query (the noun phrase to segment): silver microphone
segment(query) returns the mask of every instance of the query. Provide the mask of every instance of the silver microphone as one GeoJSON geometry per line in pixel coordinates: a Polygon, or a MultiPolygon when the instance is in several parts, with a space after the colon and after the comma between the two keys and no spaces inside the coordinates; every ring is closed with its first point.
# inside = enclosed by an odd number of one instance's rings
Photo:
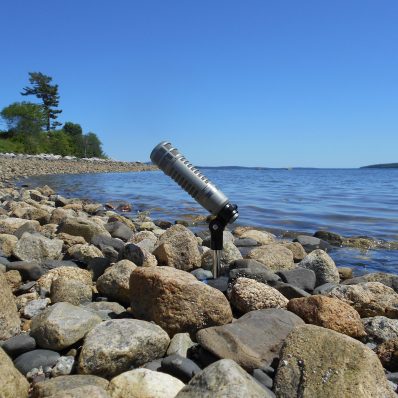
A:
{"type": "Polygon", "coordinates": [[[152,151],[150,157],[153,163],[157,165],[164,173],[172,178],[175,182],[203,207],[217,218],[211,221],[209,226],[211,234],[211,249],[215,250],[215,258],[213,270],[213,276],[216,277],[220,274],[220,264],[219,253],[223,248],[223,231],[228,223],[233,223],[239,216],[236,205],[231,204],[228,198],[207,178],[197,169],[168,141],[163,141],[156,146],[152,151]]]}

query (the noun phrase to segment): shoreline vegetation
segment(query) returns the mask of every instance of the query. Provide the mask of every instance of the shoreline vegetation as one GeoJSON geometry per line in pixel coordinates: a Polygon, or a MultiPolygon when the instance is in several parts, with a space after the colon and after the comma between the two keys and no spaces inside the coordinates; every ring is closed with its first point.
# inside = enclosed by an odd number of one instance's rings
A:
{"type": "Polygon", "coordinates": [[[377,164],[360,167],[363,168],[398,168],[398,163],[387,163],[385,164],[377,164]]]}
{"type": "Polygon", "coordinates": [[[124,167],[142,171],[154,168],[137,162],[129,163],[95,160],[46,159],[47,154],[35,157],[0,157],[1,178],[0,199],[0,395],[12,398],[57,398],[94,396],[109,398],[141,397],[154,396],[175,398],[238,397],[264,398],[301,397],[396,397],[398,377],[398,275],[378,272],[355,277],[351,268],[337,267],[328,252],[331,245],[340,246],[338,235],[330,233],[299,239],[279,239],[267,231],[248,226],[238,226],[224,233],[224,249],[221,259],[227,273],[216,280],[212,279],[212,258],[208,230],[195,234],[184,225],[153,219],[144,213],[129,217],[122,215],[129,203],[98,203],[82,199],[61,197],[48,186],[17,188],[14,181],[30,175],[81,172],[125,171],[124,167]]]}

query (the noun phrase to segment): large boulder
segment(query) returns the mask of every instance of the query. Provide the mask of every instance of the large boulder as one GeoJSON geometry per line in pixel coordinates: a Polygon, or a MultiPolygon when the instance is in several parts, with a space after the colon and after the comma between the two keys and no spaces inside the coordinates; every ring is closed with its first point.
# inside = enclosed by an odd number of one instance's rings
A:
{"type": "Polygon", "coordinates": [[[29,384],[25,378],[14,366],[12,361],[4,351],[0,347],[0,397],[5,398],[28,398],[29,384]]]}
{"type": "Polygon", "coordinates": [[[309,297],[297,298],[290,300],[287,306],[288,310],[294,313],[308,323],[328,328],[355,338],[360,338],[366,336],[365,330],[358,312],[352,307],[339,299],[318,295],[309,297]]]}
{"type": "Polygon", "coordinates": [[[67,302],[77,306],[81,304],[84,304],[92,301],[92,288],[86,284],[78,280],[62,276],[53,281],[50,292],[51,303],[63,302],[67,302]]]}
{"type": "Polygon", "coordinates": [[[31,326],[31,334],[35,339],[39,347],[57,350],[61,350],[70,346],[80,340],[103,319],[92,312],[65,302],[55,304],[33,318],[31,326]]]}
{"type": "Polygon", "coordinates": [[[281,353],[279,365],[274,382],[274,391],[277,398],[310,398],[314,397],[331,398],[339,397],[362,398],[394,398],[395,394],[389,386],[382,367],[375,353],[361,343],[343,334],[324,328],[312,325],[307,325],[293,329],[284,343],[281,353]]]}
{"type": "Polygon", "coordinates": [[[24,233],[15,246],[13,252],[14,256],[21,260],[28,261],[36,261],[40,262],[47,259],[61,259],[62,253],[63,241],[58,239],[49,239],[38,233],[32,234],[28,232],[24,233]]]}
{"type": "Polygon", "coordinates": [[[327,295],[331,297],[335,297],[346,302],[357,310],[361,317],[384,316],[395,319],[398,318],[398,294],[394,290],[379,282],[368,282],[363,284],[351,285],[339,285],[332,289],[327,295]]]}
{"type": "Polygon", "coordinates": [[[161,266],[168,266],[186,271],[201,267],[201,256],[198,248],[198,244],[195,236],[189,229],[182,225],[176,224],[168,229],[163,233],[159,239],[158,245],[153,253],[161,266]]]}
{"type": "Polygon", "coordinates": [[[138,367],[152,360],[163,357],[166,352],[170,339],[165,331],[157,325],[149,322],[133,319],[120,319],[118,320],[111,320],[103,322],[94,328],[86,337],[80,354],[78,366],[78,372],[82,374],[93,374],[107,378],[111,378],[120,374],[134,367],[138,367]]]}
{"type": "Polygon", "coordinates": [[[137,268],[132,272],[130,280],[131,308],[137,318],[153,321],[167,331],[171,336],[177,333],[188,332],[193,334],[200,329],[211,326],[225,324],[232,321],[232,314],[230,306],[224,295],[219,291],[199,281],[191,274],[169,267],[151,267],[147,268],[137,268]]]}
{"type": "Polygon", "coordinates": [[[260,282],[247,278],[238,278],[232,288],[230,298],[231,304],[241,312],[246,313],[254,310],[270,308],[286,308],[288,301],[282,294],[272,287],[260,282]]]}
{"type": "Polygon", "coordinates": [[[299,264],[300,267],[309,269],[315,272],[316,276],[316,287],[326,283],[339,283],[339,273],[337,268],[334,262],[330,256],[324,251],[319,249],[313,251],[302,260],[299,264]]]}
{"type": "Polygon", "coordinates": [[[7,280],[4,274],[0,272],[0,309],[1,307],[0,316],[0,340],[5,340],[19,333],[20,329],[20,319],[15,301],[9,285],[8,286],[7,280]]]}
{"type": "Polygon", "coordinates": [[[104,274],[98,278],[96,286],[99,292],[103,295],[113,300],[119,301],[128,304],[130,301],[130,292],[129,285],[131,273],[138,267],[134,263],[128,260],[122,260],[117,263],[111,267],[105,270],[104,274]]]}
{"type": "Polygon", "coordinates": [[[256,260],[267,266],[271,270],[275,272],[284,269],[292,269],[296,267],[294,263],[293,255],[291,251],[287,248],[280,244],[268,244],[268,245],[257,247],[253,249],[248,253],[247,257],[250,259],[256,260]]]}
{"type": "Polygon", "coordinates": [[[92,286],[92,276],[90,272],[86,270],[77,267],[69,266],[60,266],[60,267],[52,269],[47,273],[39,278],[37,282],[39,286],[50,292],[51,286],[53,281],[60,277],[65,277],[71,279],[75,279],[82,282],[88,286],[92,286]]]}
{"type": "Polygon", "coordinates": [[[235,362],[229,359],[224,359],[216,362],[205,368],[202,372],[198,374],[177,394],[176,398],[240,398],[244,397],[257,398],[272,398],[273,394],[264,389],[259,383],[235,362]]]}
{"type": "Polygon", "coordinates": [[[91,242],[92,238],[96,235],[103,234],[110,237],[110,233],[105,229],[105,227],[91,220],[79,217],[71,217],[66,219],[59,225],[58,232],[76,236],[82,236],[87,242],[91,242]]]}
{"type": "Polygon", "coordinates": [[[295,326],[303,325],[304,323],[298,316],[288,311],[281,309],[266,309],[249,312],[231,324],[203,329],[197,333],[196,338],[199,344],[218,358],[227,358],[232,359],[248,371],[265,366],[271,365],[274,359],[278,356],[280,348],[285,338],[295,326]]]}
{"type": "MultiPolygon", "coordinates": [[[[97,376],[91,375],[71,375],[69,376],[61,376],[36,383],[34,384],[32,398],[41,398],[52,397],[59,393],[68,392],[78,388],[81,388],[89,386],[96,387],[106,390],[109,384],[109,382],[105,379],[97,376]]],[[[81,397],[82,398],[90,396],[90,395],[86,395],[81,397]]],[[[67,398],[75,398],[73,394],[72,397],[67,398]]],[[[93,398],[97,396],[91,395],[93,398]]]]}
{"type": "Polygon", "coordinates": [[[111,380],[108,390],[112,398],[128,398],[132,397],[147,398],[174,398],[185,385],[182,381],[170,375],[163,373],[141,368],[122,373],[111,380]]]}

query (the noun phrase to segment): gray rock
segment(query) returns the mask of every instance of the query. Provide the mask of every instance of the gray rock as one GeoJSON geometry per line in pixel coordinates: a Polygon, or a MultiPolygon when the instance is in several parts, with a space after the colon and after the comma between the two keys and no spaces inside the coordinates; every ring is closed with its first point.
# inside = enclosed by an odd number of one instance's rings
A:
{"type": "Polygon", "coordinates": [[[58,268],[62,266],[66,266],[71,267],[69,266],[76,267],[77,267],[77,265],[74,261],[70,260],[43,260],[45,261],[41,262],[41,268],[42,266],[43,270],[48,271],[52,269],[58,268]]]}
{"type": "Polygon", "coordinates": [[[124,245],[123,241],[122,240],[113,238],[108,235],[98,234],[100,235],[96,235],[91,239],[91,243],[96,246],[97,246],[102,252],[105,247],[111,247],[114,249],[118,252],[123,249],[124,245]]]}
{"type": "Polygon", "coordinates": [[[14,360],[14,364],[17,369],[24,375],[34,368],[44,367],[48,366],[50,367],[54,366],[60,357],[60,353],[50,350],[37,349],[25,353],[19,356],[14,360]]]}
{"type": "Polygon", "coordinates": [[[83,308],[88,310],[93,311],[100,316],[102,320],[109,320],[114,318],[126,311],[125,308],[116,302],[112,302],[102,301],[100,302],[95,302],[84,305],[83,308]]]}
{"type": "Polygon", "coordinates": [[[315,288],[313,292],[314,295],[322,294],[324,295],[328,293],[336,287],[338,285],[335,283],[325,283],[315,288]]]}
{"type": "Polygon", "coordinates": [[[292,251],[280,244],[272,243],[252,249],[248,254],[247,257],[251,259],[256,260],[262,263],[266,266],[271,270],[275,272],[284,269],[292,269],[296,267],[294,260],[292,251]]]}
{"type": "Polygon", "coordinates": [[[277,356],[280,348],[285,338],[295,326],[303,325],[304,323],[299,317],[288,311],[281,309],[266,309],[249,312],[231,324],[203,329],[198,332],[196,336],[198,343],[208,351],[219,358],[227,358],[235,360],[239,365],[249,371],[264,366],[270,365],[277,356]]]}
{"type": "Polygon", "coordinates": [[[51,303],[67,302],[77,306],[81,304],[87,303],[92,301],[92,288],[86,284],[78,280],[74,279],[69,279],[68,277],[62,276],[53,281],[50,292],[51,303]]]}
{"type": "Polygon", "coordinates": [[[228,359],[223,359],[209,366],[196,376],[177,394],[176,398],[240,398],[244,397],[257,398],[269,398],[272,396],[262,387],[246,372],[237,364],[233,361],[228,359]]]}
{"type": "Polygon", "coordinates": [[[201,372],[201,369],[196,363],[189,359],[181,356],[177,354],[173,354],[173,355],[165,357],[161,362],[161,371],[177,378],[185,383],[189,382],[195,375],[201,372]]]}
{"type": "Polygon", "coordinates": [[[14,366],[11,360],[5,352],[0,348],[0,397],[5,398],[27,398],[29,389],[29,383],[14,366]]]}
{"type": "Polygon", "coordinates": [[[283,282],[288,283],[297,287],[303,290],[311,291],[314,290],[316,282],[316,276],[314,270],[299,267],[292,270],[282,270],[276,273],[281,277],[283,282]]]}
{"type": "Polygon", "coordinates": [[[213,278],[213,275],[211,271],[203,269],[204,268],[198,268],[190,272],[193,275],[199,280],[202,281],[213,278]]]}
{"type": "Polygon", "coordinates": [[[29,301],[25,306],[23,310],[23,313],[24,317],[30,319],[38,315],[44,311],[47,307],[51,301],[47,298],[43,298],[45,299],[40,299],[29,301]]]}
{"type": "Polygon", "coordinates": [[[59,226],[58,233],[66,233],[70,235],[77,236],[82,236],[87,242],[91,242],[92,238],[96,235],[101,234],[108,235],[109,237],[109,232],[102,226],[88,219],[80,218],[76,218],[70,217],[62,222],[59,226]]]}
{"type": "Polygon", "coordinates": [[[144,266],[145,256],[144,250],[135,244],[131,243],[128,244],[126,244],[119,254],[119,260],[123,260],[124,259],[128,260],[133,263],[137,266],[144,266]]]}
{"type": "Polygon", "coordinates": [[[75,358],[72,356],[63,356],[61,357],[60,357],[55,365],[52,370],[51,374],[54,378],[55,377],[63,375],[68,375],[72,373],[73,367],[75,362],[75,358]]]}
{"type": "Polygon", "coordinates": [[[387,286],[392,288],[396,292],[398,293],[398,275],[390,274],[382,272],[375,273],[371,273],[345,280],[341,283],[347,285],[351,285],[369,282],[378,282],[382,283],[387,286]]]}
{"type": "Polygon", "coordinates": [[[133,366],[137,367],[150,361],[161,357],[165,354],[170,341],[166,332],[158,326],[149,322],[134,319],[107,320],[96,327],[86,336],[79,359],[78,372],[82,374],[92,374],[110,378],[128,370],[133,366]]]}
{"type": "Polygon", "coordinates": [[[160,371],[161,369],[161,364],[162,360],[160,359],[156,359],[158,360],[151,361],[142,366],[142,368],[148,369],[154,371],[160,371]]]}
{"type": "Polygon", "coordinates": [[[110,396],[105,389],[97,386],[89,385],[85,386],[73,388],[67,391],[62,391],[50,396],[52,398],[85,398],[89,397],[102,398],[110,398],[110,396]]]}
{"type": "Polygon", "coordinates": [[[330,256],[326,252],[322,250],[314,250],[302,260],[299,264],[300,267],[312,270],[315,272],[316,278],[316,287],[329,282],[332,283],[339,283],[339,279],[340,281],[338,270],[334,262],[330,256]]]}
{"type": "MultiPolygon", "coordinates": [[[[46,380],[35,384],[33,387],[33,398],[39,398],[52,397],[56,394],[62,392],[66,392],[71,391],[77,388],[88,386],[92,386],[99,387],[105,390],[107,389],[109,382],[105,379],[96,376],[88,375],[70,375],[68,376],[61,376],[51,379],[46,380]]],[[[96,398],[96,395],[87,395],[80,398],[92,396],[96,398]]]]}
{"type": "Polygon", "coordinates": [[[260,383],[264,386],[269,389],[272,389],[273,384],[273,380],[270,376],[260,369],[255,369],[252,374],[253,377],[260,383]]]}
{"type": "Polygon", "coordinates": [[[172,338],[170,342],[169,346],[167,350],[167,354],[168,356],[176,354],[182,357],[187,357],[187,353],[189,349],[190,348],[196,344],[191,340],[191,339],[188,333],[176,333],[172,338]]]}
{"type": "Polygon", "coordinates": [[[2,264],[0,264],[0,273],[5,273],[6,271],[6,266],[2,264]]]}
{"type": "Polygon", "coordinates": [[[103,255],[104,256],[112,263],[117,262],[119,257],[119,253],[113,248],[109,246],[105,246],[107,247],[103,247],[103,248],[101,251],[103,255]]]}
{"type": "Polygon", "coordinates": [[[34,261],[30,262],[26,261],[12,261],[7,266],[7,271],[11,270],[15,270],[19,271],[21,275],[23,280],[27,280],[34,281],[38,280],[44,273],[43,269],[38,263],[34,261]]]}
{"type": "Polygon", "coordinates": [[[89,270],[92,274],[92,279],[95,281],[101,276],[103,275],[106,269],[110,267],[111,263],[110,259],[108,258],[103,257],[99,257],[97,258],[93,258],[88,260],[87,263],[87,270],[89,270]]]}
{"type": "Polygon", "coordinates": [[[15,294],[20,295],[18,294],[23,294],[28,292],[30,291],[31,293],[33,289],[32,288],[37,285],[36,281],[30,281],[18,287],[14,292],[15,294]]]}
{"type": "Polygon", "coordinates": [[[105,225],[105,229],[110,233],[113,238],[118,238],[124,241],[128,241],[132,236],[134,232],[123,223],[119,221],[113,221],[115,222],[110,222],[106,224],[105,225]]]}
{"type": "Polygon", "coordinates": [[[244,268],[240,269],[234,269],[229,272],[229,281],[233,284],[238,278],[242,277],[252,279],[262,283],[267,283],[271,284],[275,282],[280,281],[280,277],[274,273],[266,270],[260,271],[253,271],[249,268],[244,268]]]}
{"type": "Polygon", "coordinates": [[[367,334],[367,342],[373,342],[379,344],[383,343],[389,340],[398,338],[398,319],[392,319],[382,316],[378,316],[374,317],[366,318],[361,319],[367,334]]]}
{"type": "Polygon", "coordinates": [[[32,234],[38,231],[39,225],[39,223],[35,221],[28,221],[25,223],[17,229],[14,233],[15,237],[16,236],[19,240],[25,232],[31,233],[32,234]]]}
{"type": "Polygon", "coordinates": [[[20,329],[20,320],[16,304],[14,300],[14,297],[9,286],[6,278],[3,273],[0,273],[0,309],[1,307],[0,316],[0,340],[5,340],[19,333],[20,329]]]}
{"type": "Polygon", "coordinates": [[[341,247],[343,244],[343,237],[335,233],[327,231],[316,231],[314,235],[314,237],[315,237],[327,242],[332,245],[335,246],[341,247]]]}
{"type": "Polygon", "coordinates": [[[297,242],[301,244],[304,248],[307,253],[309,253],[315,250],[320,249],[325,251],[329,251],[331,249],[330,245],[326,242],[318,238],[304,235],[298,235],[293,241],[293,242],[297,242]]]}
{"type": "Polygon", "coordinates": [[[60,259],[62,255],[62,251],[63,241],[58,239],[49,239],[38,233],[31,234],[27,232],[22,235],[22,236],[17,243],[12,253],[20,260],[25,261],[35,261],[40,262],[46,259],[60,259]]]}
{"type": "Polygon", "coordinates": [[[87,310],[73,305],[69,303],[56,303],[34,318],[31,325],[31,334],[35,339],[38,345],[41,347],[50,349],[61,350],[70,346],[80,340],[96,325],[101,322],[101,318],[97,315],[87,310]]]}
{"type": "Polygon", "coordinates": [[[28,335],[24,333],[10,338],[2,343],[1,347],[11,358],[15,358],[20,355],[26,352],[32,351],[36,348],[36,344],[35,339],[28,335]]]}
{"type": "Polygon", "coordinates": [[[312,295],[304,290],[292,285],[292,284],[280,282],[270,284],[278,291],[289,300],[294,298],[307,297],[311,296],[312,295]]]}
{"type": "Polygon", "coordinates": [[[87,244],[78,244],[71,246],[67,251],[68,256],[69,256],[83,263],[87,264],[91,259],[105,257],[102,253],[96,246],[87,244]]]}
{"type": "Polygon", "coordinates": [[[254,239],[250,238],[238,238],[234,240],[234,242],[235,246],[240,247],[254,247],[259,245],[259,242],[254,239]]]}

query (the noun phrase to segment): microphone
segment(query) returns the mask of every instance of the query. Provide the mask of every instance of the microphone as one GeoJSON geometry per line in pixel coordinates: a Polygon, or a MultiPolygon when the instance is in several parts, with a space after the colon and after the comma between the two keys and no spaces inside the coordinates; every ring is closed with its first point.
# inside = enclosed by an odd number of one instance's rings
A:
{"type": "Polygon", "coordinates": [[[222,272],[220,265],[220,252],[223,248],[223,231],[228,223],[233,223],[239,216],[236,205],[231,204],[228,198],[217,187],[196,168],[168,141],[163,141],[156,146],[152,151],[150,157],[153,163],[157,165],[165,174],[169,176],[183,189],[204,208],[216,217],[211,221],[209,226],[211,234],[211,249],[215,251],[214,257],[213,272],[214,279],[222,272]]]}

